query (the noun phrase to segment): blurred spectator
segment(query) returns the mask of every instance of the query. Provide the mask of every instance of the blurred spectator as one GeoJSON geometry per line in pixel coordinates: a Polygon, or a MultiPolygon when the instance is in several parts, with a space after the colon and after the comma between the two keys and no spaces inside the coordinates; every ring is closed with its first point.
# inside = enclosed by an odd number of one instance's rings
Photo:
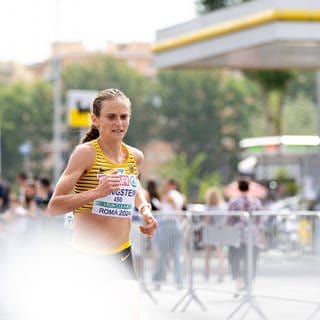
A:
{"type": "Polygon", "coordinates": [[[0,213],[2,213],[8,208],[9,204],[9,199],[10,189],[6,182],[0,177],[0,213]]]}
{"type": "Polygon", "coordinates": [[[158,186],[156,181],[152,180],[148,180],[150,181],[147,181],[146,192],[147,190],[147,195],[146,195],[148,200],[151,204],[152,208],[152,211],[160,210],[161,205],[160,201],[160,194],[158,190],[158,186]]]}
{"type": "Polygon", "coordinates": [[[9,208],[5,211],[3,216],[3,220],[7,226],[6,229],[9,229],[17,231],[18,233],[22,233],[26,231],[26,223],[21,221],[26,219],[23,219],[28,216],[28,211],[23,207],[21,202],[17,196],[13,195],[10,198],[10,204],[9,208]]]}
{"type": "Polygon", "coordinates": [[[134,210],[132,216],[132,220],[130,232],[130,238],[131,244],[132,254],[134,269],[138,278],[138,279],[142,279],[143,275],[143,267],[142,262],[143,254],[144,238],[139,229],[141,222],[138,210],[134,210]]]}
{"type": "Polygon", "coordinates": [[[29,216],[35,218],[38,214],[37,195],[37,189],[36,182],[33,180],[27,180],[25,186],[24,192],[24,196],[22,202],[23,207],[27,210],[28,217],[29,216]]]}
{"type": "Polygon", "coordinates": [[[159,224],[156,234],[156,240],[159,246],[159,257],[153,277],[157,289],[160,289],[160,282],[166,280],[166,272],[170,255],[172,252],[174,267],[174,277],[177,284],[178,288],[182,288],[184,284],[184,279],[183,262],[184,258],[183,251],[184,238],[183,229],[183,225],[181,221],[181,215],[179,216],[180,211],[183,209],[185,201],[185,197],[177,190],[178,186],[176,181],[173,179],[169,179],[164,182],[163,189],[163,194],[161,198],[161,214],[158,218],[159,224]]]}
{"type": "MultiPolygon", "coordinates": [[[[161,199],[160,192],[158,188],[158,183],[154,180],[148,180],[146,184],[146,198],[149,203],[150,201],[152,211],[155,216],[157,217],[158,213],[157,212],[162,209],[161,208],[161,199]]],[[[159,242],[158,231],[154,234],[156,235],[151,239],[149,243],[151,247],[152,257],[152,258],[154,262],[154,268],[156,268],[157,263],[158,263],[160,251],[160,246],[159,242]]]]}
{"type": "MultiPolygon", "coordinates": [[[[204,275],[208,280],[210,276],[210,264],[211,252],[214,248],[218,261],[218,275],[217,282],[222,282],[225,271],[224,264],[224,245],[219,244],[214,247],[210,245],[205,245],[205,266],[204,275]]],[[[206,210],[223,210],[227,209],[226,205],[225,205],[221,191],[216,187],[213,186],[207,189],[205,195],[205,202],[206,210]]],[[[204,217],[204,221],[206,225],[213,225],[217,227],[223,226],[225,222],[225,216],[221,215],[212,214],[208,214],[204,217]]]]}
{"type": "MultiPolygon", "coordinates": [[[[234,215],[229,217],[227,222],[229,225],[238,226],[240,229],[240,240],[239,247],[233,246],[229,246],[229,260],[231,267],[232,278],[236,281],[236,291],[235,296],[239,296],[239,290],[247,290],[251,284],[249,281],[255,279],[257,261],[259,250],[261,243],[261,236],[263,229],[260,216],[250,217],[252,222],[252,264],[251,265],[252,269],[251,279],[249,279],[249,268],[247,258],[247,250],[251,249],[248,246],[248,222],[247,218],[241,215],[234,215]]],[[[241,195],[233,200],[230,201],[229,206],[229,211],[241,211],[249,213],[253,211],[262,210],[262,205],[260,200],[255,198],[249,198],[247,194],[250,187],[250,179],[243,177],[238,180],[238,187],[241,195]]]]}
{"type": "Polygon", "coordinates": [[[45,177],[43,177],[38,180],[38,184],[36,201],[39,207],[43,210],[45,210],[46,209],[49,202],[53,193],[53,191],[51,187],[51,183],[49,179],[45,177]]]}
{"type": "Polygon", "coordinates": [[[16,181],[18,185],[19,190],[18,192],[18,196],[21,201],[25,200],[24,199],[25,189],[27,183],[28,177],[27,173],[23,172],[20,172],[16,177],[16,181]]]}
{"type": "MultiPolygon", "coordinates": [[[[143,282],[143,259],[144,251],[145,247],[149,246],[152,241],[152,245],[155,237],[151,239],[146,239],[140,231],[139,227],[141,224],[141,220],[139,212],[135,209],[132,215],[132,222],[131,226],[130,235],[131,245],[134,268],[138,278],[143,282]]],[[[159,202],[160,197],[157,189],[157,185],[155,181],[151,180],[147,182],[146,188],[142,188],[146,199],[151,205],[151,211],[159,210],[160,200],[159,202]]],[[[156,255],[157,248],[155,246],[152,251],[152,254],[156,255]]]]}

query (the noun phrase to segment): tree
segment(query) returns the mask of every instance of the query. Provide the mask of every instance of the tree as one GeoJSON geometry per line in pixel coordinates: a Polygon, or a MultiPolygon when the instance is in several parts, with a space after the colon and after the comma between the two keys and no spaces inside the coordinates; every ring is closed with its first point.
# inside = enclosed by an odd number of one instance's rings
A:
{"type": "MultiPolygon", "coordinates": [[[[283,113],[286,90],[290,81],[296,76],[292,71],[266,70],[248,70],[243,73],[250,79],[255,81],[260,86],[263,103],[265,122],[265,134],[270,135],[279,135],[283,134],[283,113]]],[[[205,13],[213,11],[217,9],[245,2],[247,0],[199,0],[199,13],[205,13]]]]}
{"type": "Polygon", "coordinates": [[[165,140],[173,143],[177,153],[185,152],[190,162],[201,152],[207,155],[202,164],[200,172],[202,177],[213,171],[218,171],[227,179],[235,172],[236,160],[235,156],[239,139],[246,137],[249,116],[254,114],[256,98],[252,94],[250,83],[242,78],[238,79],[231,74],[207,71],[163,71],[158,75],[159,87],[158,95],[163,99],[159,110],[161,117],[162,127],[159,135],[165,140]]]}
{"type": "Polygon", "coordinates": [[[152,81],[138,74],[125,64],[105,55],[97,55],[84,62],[69,65],[63,69],[63,82],[65,90],[74,89],[92,89],[97,90],[112,86],[120,87],[132,100],[134,120],[131,125],[126,139],[128,143],[141,147],[147,142],[153,139],[162,139],[173,143],[178,154],[184,152],[190,164],[202,151],[206,156],[201,164],[200,173],[202,178],[217,170],[224,174],[229,175],[233,173],[236,165],[235,150],[239,140],[246,133],[243,129],[248,127],[248,119],[247,114],[253,114],[254,104],[250,104],[250,91],[252,86],[248,81],[220,73],[200,71],[166,71],[160,72],[157,78],[152,81]]]}
{"type": "Polygon", "coordinates": [[[23,170],[23,158],[18,148],[27,141],[31,144],[32,150],[30,157],[30,161],[37,164],[30,169],[34,175],[47,171],[43,164],[50,151],[49,144],[52,138],[52,116],[53,112],[52,85],[46,82],[41,81],[33,83],[25,83],[21,82],[3,86],[0,87],[0,110],[2,137],[1,154],[2,158],[3,174],[8,180],[13,181],[17,173],[23,170]]]}
{"type": "Polygon", "coordinates": [[[287,93],[290,98],[295,99],[300,98],[298,97],[304,96],[308,99],[314,104],[316,104],[316,90],[315,71],[305,70],[299,70],[299,72],[296,72],[295,76],[289,84],[287,89],[287,93]]]}
{"type": "Polygon", "coordinates": [[[134,120],[131,124],[126,137],[126,142],[137,146],[141,146],[157,134],[155,122],[158,117],[158,111],[156,107],[153,103],[153,85],[152,81],[144,76],[139,74],[133,69],[127,66],[127,64],[106,55],[95,55],[83,62],[74,63],[67,66],[63,69],[62,76],[64,88],[65,91],[72,89],[95,90],[100,90],[111,87],[115,87],[120,89],[130,98],[132,105],[132,111],[134,120]]]}
{"type": "Polygon", "coordinates": [[[304,95],[301,95],[295,98],[291,97],[287,99],[285,106],[284,113],[284,131],[286,134],[297,135],[317,135],[317,123],[318,117],[317,112],[315,106],[309,98],[304,95]]]}
{"type": "Polygon", "coordinates": [[[264,114],[265,122],[265,134],[270,135],[283,135],[283,113],[285,104],[286,94],[287,89],[290,82],[295,76],[295,73],[291,71],[283,71],[273,70],[257,71],[251,70],[249,71],[244,71],[244,74],[250,79],[256,82],[260,86],[261,92],[261,96],[263,103],[264,114]]]}
{"type": "Polygon", "coordinates": [[[221,8],[238,4],[245,2],[252,1],[250,0],[198,0],[197,3],[198,12],[201,13],[213,11],[221,8]]]}

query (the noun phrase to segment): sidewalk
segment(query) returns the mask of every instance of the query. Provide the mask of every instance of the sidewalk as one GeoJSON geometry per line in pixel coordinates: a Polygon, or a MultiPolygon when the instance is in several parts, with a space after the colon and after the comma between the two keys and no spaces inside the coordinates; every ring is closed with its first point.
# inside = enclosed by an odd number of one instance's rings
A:
{"type": "MultiPolygon", "coordinates": [[[[254,308],[255,302],[268,320],[307,320],[315,313],[311,320],[320,320],[320,256],[291,256],[279,257],[269,253],[266,255],[262,254],[259,261],[258,272],[251,301],[246,301],[241,309],[237,310],[232,319],[240,319],[255,320],[262,319],[254,308]],[[248,308],[248,313],[243,317],[248,308]]],[[[216,283],[214,271],[210,280],[205,280],[202,275],[203,261],[202,256],[196,256],[194,262],[193,292],[188,289],[178,290],[172,285],[163,285],[159,291],[155,291],[150,283],[149,292],[158,303],[154,303],[148,294],[144,294],[145,320],[176,319],[199,319],[226,320],[243,301],[243,297],[234,298],[234,285],[228,272],[222,283],[216,283]],[[201,306],[197,301],[197,297],[206,310],[202,310],[201,306]],[[176,306],[175,312],[171,310],[176,306]]],[[[212,271],[216,270],[214,265],[212,271]]]]}
{"type": "MultiPolygon", "coordinates": [[[[189,294],[174,312],[172,309],[183,297],[188,291],[179,291],[167,288],[153,294],[157,301],[156,305],[147,295],[144,295],[145,317],[143,320],[159,320],[167,319],[174,320],[178,319],[193,320],[199,319],[204,320],[210,319],[221,320],[227,319],[231,314],[241,303],[241,298],[235,299],[229,294],[225,294],[221,293],[204,291],[195,291],[196,296],[206,308],[205,312],[193,297],[189,294]],[[181,311],[191,297],[191,300],[185,311],[181,311]]],[[[313,319],[315,320],[320,319],[320,305],[290,301],[261,298],[257,297],[250,303],[245,303],[242,308],[235,313],[232,319],[241,319],[248,307],[249,309],[244,319],[253,320],[262,319],[253,308],[256,302],[267,319],[274,320],[301,320],[308,319],[315,310],[319,307],[319,311],[313,319]]]]}

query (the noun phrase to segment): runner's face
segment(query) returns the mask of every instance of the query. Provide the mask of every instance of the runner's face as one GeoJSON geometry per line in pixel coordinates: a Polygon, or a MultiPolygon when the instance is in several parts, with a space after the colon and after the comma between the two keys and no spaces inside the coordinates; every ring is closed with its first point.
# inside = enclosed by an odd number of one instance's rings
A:
{"type": "Polygon", "coordinates": [[[118,99],[110,101],[106,100],[102,102],[100,117],[95,118],[95,124],[98,126],[101,136],[108,137],[118,140],[122,140],[126,133],[129,125],[131,112],[130,107],[127,103],[127,101],[123,99],[118,99]]]}

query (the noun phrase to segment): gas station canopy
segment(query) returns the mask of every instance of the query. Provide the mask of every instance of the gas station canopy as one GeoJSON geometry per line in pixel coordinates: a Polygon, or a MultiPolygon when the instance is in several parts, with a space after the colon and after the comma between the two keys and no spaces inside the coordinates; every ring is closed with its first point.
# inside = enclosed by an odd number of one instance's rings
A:
{"type": "Polygon", "coordinates": [[[320,0],[254,0],[236,6],[220,9],[187,22],[161,30],[157,31],[155,44],[152,49],[155,55],[155,66],[160,69],[167,68],[196,68],[225,67],[245,69],[320,69],[320,0]]]}

